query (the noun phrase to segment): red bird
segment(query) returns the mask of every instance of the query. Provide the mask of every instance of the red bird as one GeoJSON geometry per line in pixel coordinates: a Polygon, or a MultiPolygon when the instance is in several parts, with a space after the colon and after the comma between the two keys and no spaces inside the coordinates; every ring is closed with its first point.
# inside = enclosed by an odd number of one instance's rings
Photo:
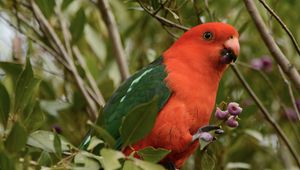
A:
{"type": "MultiPolygon", "coordinates": [[[[119,143],[122,143],[119,130],[124,116],[133,108],[139,104],[147,102],[152,99],[154,95],[159,95],[158,105],[159,111],[152,131],[143,139],[122,151],[127,155],[149,146],[156,148],[164,148],[172,151],[160,162],[163,164],[169,164],[173,165],[177,168],[181,168],[184,163],[199,145],[197,138],[199,133],[198,129],[208,125],[210,117],[214,107],[219,83],[223,73],[230,62],[235,61],[239,53],[239,44],[238,40],[239,36],[234,27],[224,23],[215,22],[202,24],[191,29],[183,34],[169,49],[165,51],[161,57],[151,64],[138,72],[131,77],[120,86],[108,102],[104,109],[98,124],[105,128],[119,143]]],[[[148,114],[146,110],[144,114],[148,114]]]]}

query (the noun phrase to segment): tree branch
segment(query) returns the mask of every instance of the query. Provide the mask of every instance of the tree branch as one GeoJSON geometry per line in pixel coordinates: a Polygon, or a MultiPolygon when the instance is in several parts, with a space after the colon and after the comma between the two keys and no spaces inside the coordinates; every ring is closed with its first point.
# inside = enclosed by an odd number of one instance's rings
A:
{"type": "Polygon", "coordinates": [[[80,65],[84,70],[86,75],[87,80],[91,87],[93,94],[91,95],[95,96],[95,100],[98,105],[102,107],[105,105],[105,101],[101,92],[100,91],[94,78],[90,72],[83,57],[80,52],[79,48],[76,46],[74,46],[73,49],[75,56],[80,65]]]}
{"type": "Polygon", "coordinates": [[[91,86],[91,91],[88,86],[87,88],[87,91],[95,102],[96,103],[97,103],[99,107],[103,107],[105,103],[105,101],[100,91],[94,78],[91,74],[90,71],[87,66],[83,56],[82,55],[78,47],[76,46],[71,47],[71,34],[63,17],[62,12],[60,7],[57,7],[55,11],[57,15],[58,19],[60,23],[64,39],[65,45],[66,50],[69,56],[72,56],[73,53],[74,55],[82,69],[84,70],[88,84],[91,86]]]}
{"type": "Polygon", "coordinates": [[[63,35],[64,39],[65,47],[67,53],[70,57],[72,55],[71,44],[71,35],[69,31],[66,23],[64,18],[63,17],[62,12],[60,8],[61,7],[57,7],[56,9],[55,7],[55,12],[59,21],[63,35]]]}
{"type": "Polygon", "coordinates": [[[299,56],[300,54],[300,49],[298,44],[292,33],[289,29],[285,24],[275,12],[264,0],[259,0],[262,4],[268,11],[278,22],[288,35],[290,38],[298,54],[299,56]]]}
{"type": "Polygon", "coordinates": [[[54,30],[38,7],[34,0],[30,0],[30,4],[35,17],[39,23],[42,31],[43,31],[45,35],[49,37],[50,40],[52,40],[52,43],[56,48],[61,56],[66,62],[69,66],[70,70],[69,69],[70,72],[74,77],[77,84],[79,88],[86,100],[88,104],[88,106],[91,111],[92,112],[88,112],[89,116],[92,121],[96,120],[96,118],[98,114],[98,110],[94,102],[85,87],[85,86],[84,82],[80,76],[74,63],[72,60],[72,56],[69,56],[61,41],[60,40],[54,30]]]}
{"type": "MultiPolygon", "coordinates": [[[[62,65],[68,69],[70,69],[68,65],[65,62],[65,61],[58,57],[55,56],[58,56],[57,52],[50,48],[41,41],[38,39],[37,39],[31,35],[25,33],[22,29],[18,29],[17,26],[16,26],[4,17],[1,14],[0,17],[1,18],[10,26],[14,29],[28,38],[33,42],[37,44],[39,46],[44,50],[46,51],[53,56],[56,57],[56,58],[62,65]]],[[[24,22],[23,20],[22,22],[24,22]]]]}
{"type": "Polygon", "coordinates": [[[270,52],[273,56],[284,72],[294,84],[299,93],[300,91],[300,76],[297,70],[289,61],[277,45],[275,41],[270,34],[264,22],[257,9],[253,0],[244,0],[245,5],[255,24],[263,40],[268,48],[270,52]]]}
{"type": "Polygon", "coordinates": [[[140,0],[138,0],[138,2],[140,5],[144,10],[146,12],[156,19],[160,22],[167,26],[172,27],[174,27],[184,31],[188,31],[189,29],[189,28],[179,24],[173,22],[167,19],[157,15],[157,12],[152,12],[147,8],[144,6],[140,0]]]}
{"type": "Polygon", "coordinates": [[[109,35],[112,41],[113,46],[116,56],[118,66],[120,71],[121,77],[123,81],[128,78],[130,74],[129,71],[128,65],[126,59],[125,51],[122,45],[121,39],[119,33],[118,28],[116,24],[115,19],[112,13],[111,9],[107,0],[98,0],[97,6],[101,14],[106,26],[109,33],[109,35]]]}
{"type": "Polygon", "coordinates": [[[300,167],[300,162],[299,157],[295,149],[289,141],[289,140],[283,131],[280,127],[274,120],[271,115],[265,107],[252,89],[247,82],[240,72],[236,65],[232,64],[231,63],[231,67],[234,72],[246,90],[251,97],[259,108],[266,119],[271,125],[283,141],[289,150],[296,162],[299,167],[300,167]]]}
{"type": "Polygon", "coordinates": [[[283,80],[288,88],[289,93],[293,106],[294,109],[297,115],[298,120],[300,121],[300,116],[299,111],[297,107],[295,98],[293,92],[290,82],[291,81],[288,81],[286,77],[281,68],[281,67],[278,66],[280,74],[283,80]]]}

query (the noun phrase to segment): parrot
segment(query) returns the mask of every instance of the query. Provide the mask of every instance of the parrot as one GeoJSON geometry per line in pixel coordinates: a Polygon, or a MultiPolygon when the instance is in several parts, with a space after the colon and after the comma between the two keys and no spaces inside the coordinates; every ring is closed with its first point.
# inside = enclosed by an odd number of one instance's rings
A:
{"type": "MultiPolygon", "coordinates": [[[[226,68],[238,58],[240,49],[238,32],[234,27],[228,24],[220,22],[209,22],[195,26],[187,31],[153,62],[128,78],[113,94],[104,107],[101,115],[97,122],[102,127],[113,137],[117,140],[120,146],[116,146],[119,150],[122,143],[120,136],[120,128],[123,118],[136,106],[150,101],[154,96],[158,96],[157,103],[158,108],[157,115],[152,130],[145,137],[129,147],[123,148],[122,151],[125,155],[130,155],[132,152],[137,151],[149,146],[156,148],[162,148],[171,151],[160,163],[169,169],[180,169],[189,157],[199,147],[199,140],[196,140],[199,136],[200,129],[209,125],[209,121],[214,108],[218,88],[220,80],[226,68]]],[[[148,114],[146,109],[143,114],[148,114]]],[[[88,141],[82,143],[86,145],[88,141]]]]}

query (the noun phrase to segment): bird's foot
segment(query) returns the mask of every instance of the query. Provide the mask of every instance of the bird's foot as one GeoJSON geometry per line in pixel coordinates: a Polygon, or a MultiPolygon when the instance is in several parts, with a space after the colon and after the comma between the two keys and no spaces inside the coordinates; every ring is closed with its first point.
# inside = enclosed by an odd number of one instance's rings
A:
{"type": "Polygon", "coordinates": [[[205,140],[210,141],[214,139],[214,137],[207,132],[214,131],[215,131],[216,134],[223,134],[224,132],[221,128],[220,126],[212,125],[207,125],[205,126],[204,126],[198,129],[198,130],[192,137],[192,142],[193,142],[199,139],[200,138],[201,138],[205,140]]]}

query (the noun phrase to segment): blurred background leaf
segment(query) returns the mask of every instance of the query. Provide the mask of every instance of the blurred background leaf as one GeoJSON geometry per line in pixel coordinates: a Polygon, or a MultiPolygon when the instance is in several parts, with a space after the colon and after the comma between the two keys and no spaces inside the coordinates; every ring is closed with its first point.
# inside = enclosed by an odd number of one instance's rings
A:
{"type": "MultiPolygon", "coordinates": [[[[16,167],[38,169],[42,166],[66,169],[97,169],[111,166],[126,169],[161,169],[161,166],[132,158],[125,160],[123,155],[119,151],[113,150],[114,141],[105,136],[105,131],[100,126],[99,134],[92,137],[88,152],[78,150],[78,147],[91,125],[87,124],[90,110],[85,98],[77,84],[73,73],[63,65],[65,61],[57,47],[36,18],[30,7],[29,1],[21,0],[14,1],[8,0],[0,0],[0,112],[1,116],[0,131],[0,167],[4,169],[15,169],[16,167]],[[61,152],[58,146],[58,138],[61,143],[61,152]],[[106,161],[102,163],[101,151],[106,161]],[[61,155],[61,159],[56,156],[57,151],[61,155]],[[57,140],[54,147],[55,135],[57,140]]],[[[288,89],[281,76],[276,63],[265,46],[242,1],[236,0],[229,1],[197,0],[190,1],[172,0],[140,0],[144,5],[153,11],[158,10],[156,14],[178,24],[190,27],[202,22],[219,21],[230,23],[238,29],[240,34],[241,54],[236,64],[241,70],[246,79],[283,130],[287,135],[289,140],[299,153],[300,149],[300,126],[288,89]]],[[[240,103],[243,109],[238,129],[225,129],[226,134],[222,135],[203,152],[198,150],[186,163],[182,170],[205,169],[297,169],[289,152],[237,79],[231,70],[227,70],[220,83],[216,103],[235,101],[240,103]]],[[[108,32],[96,5],[92,1],[52,0],[34,0],[64,47],[72,55],[71,59],[79,73],[78,78],[83,80],[84,87],[88,89],[90,94],[94,94],[87,76],[89,72],[106,101],[110,98],[114,90],[122,83],[113,48],[108,32]],[[82,66],[73,51],[77,47],[87,67],[82,66]],[[65,39],[66,34],[63,30],[62,20],[70,34],[71,42],[65,39]]],[[[125,50],[130,73],[132,74],[151,62],[162,54],[184,31],[175,28],[163,25],[145,12],[136,0],[110,1],[110,3],[125,50]]],[[[289,38],[278,23],[268,13],[258,1],[255,2],[272,35],[276,42],[292,63],[299,71],[300,65],[300,59],[289,38]]],[[[296,40],[300,39],[299,9],[300,5],[296,0],[286,1],[266,1],[277,13],[294,35],[296,40]]],[[[149,156],[146,160],[155,162],[167,152],[161,152],[152,154],[152,150],[143,153],[149,156]]],[[[135,121],[127,117],[126,127],[130,130],[135,121]]],[[[294,92],[296,98],[297,106],[300,107],[299,94],[294,92]]],[[[140,139],[141,135],[130,139],[130,143],[140,139]]],[[[150,106],[140,108],[149,110],[150,106]]]]}

